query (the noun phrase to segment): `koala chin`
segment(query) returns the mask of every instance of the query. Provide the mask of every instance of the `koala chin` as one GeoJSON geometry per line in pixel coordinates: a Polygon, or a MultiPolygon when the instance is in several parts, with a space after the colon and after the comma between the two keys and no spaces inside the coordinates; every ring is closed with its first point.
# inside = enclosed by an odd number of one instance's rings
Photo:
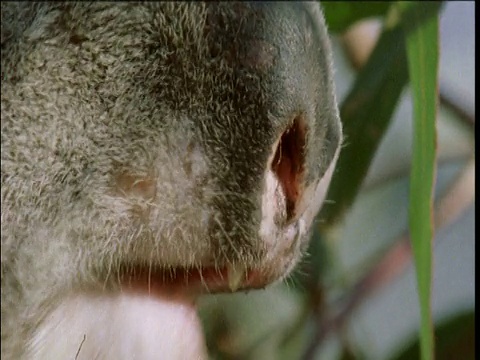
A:
{"type": "Polygon", "coordinates": [[[319,3],[281,2],[277,3],[101,2],[1,2],[1,354],[3,359],[207,359],[201,325],[196,315],[195,302],[199,295],[262,288],[287,276],[304,254],[312,226],[325,198],[341,147],[342,131],[335,97],[330,44],[319,3]]]}

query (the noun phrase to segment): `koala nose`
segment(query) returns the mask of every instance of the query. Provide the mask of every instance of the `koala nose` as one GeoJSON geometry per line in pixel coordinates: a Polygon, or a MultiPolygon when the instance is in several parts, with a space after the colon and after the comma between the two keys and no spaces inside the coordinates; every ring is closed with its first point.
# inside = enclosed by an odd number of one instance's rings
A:
{"type": "Polygon", "coordinates": [[[272,170],[277,177],[281,185],[286,201],[287,222],[295,216],[297,201],[301,198],[303,187],[303,180],[305,160],[305,124],[302,116],[297,116],[282,134],[275,150],[275,154],[271,166],[272,170]]]}

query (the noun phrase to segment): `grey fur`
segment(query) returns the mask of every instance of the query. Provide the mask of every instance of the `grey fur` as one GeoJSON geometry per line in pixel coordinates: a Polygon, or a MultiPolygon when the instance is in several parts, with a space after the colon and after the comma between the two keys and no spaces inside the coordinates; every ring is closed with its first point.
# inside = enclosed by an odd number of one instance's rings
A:
{"type": "MultiPolygon", "coordinates": [[[[261,217],[260,209],[264,171],[275,141],[297,115],[303,115],[307,124],[305,179],[307,185],[323,176],[339,144],[341,133],[332,77],[330,48],[319,4],[284,3],[112,3],[102,2],[56,3],[1,2],[1,54],[1,273],[2,359],[21,359],[33,331],[64,294],[86,288],[115,288],[120,267],[141,264],[162,267],[237,264],[259,268],[268,251],[257,236],[261,217]],[[154,194],[149,200],[132,192],[125,193],[117,178],[124,176],[148,180],[154,194]]],[[[295,263],[300,257],[301,251],[292,255],[295,263]]],[[[287,266],[279,258],[278,267],[287,266]]]]}

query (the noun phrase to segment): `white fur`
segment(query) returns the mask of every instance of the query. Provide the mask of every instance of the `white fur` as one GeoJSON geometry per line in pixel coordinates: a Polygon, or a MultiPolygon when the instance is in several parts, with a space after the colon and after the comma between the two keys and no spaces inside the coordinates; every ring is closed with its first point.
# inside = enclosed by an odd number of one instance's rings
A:
{"type": "Polygon", "coordinates": [[[129,293],[121,293],[116,295],[96,295],[84,294],[72,296],[62,302],[44,321],[35,334],[30,344],[28,359],[71,359],[86,360],[101,359],[130,360],[137,359],[141,360],[160,359],[176,360],[191,359],[207,359],[200,323],[193,305],[183,300],[129,293]]]}
{"type": "MultiPolygon", "coordinates": [[[[299,210],[302,214],[301,219],[308,229],[311,225],[317,214],[322,206],[328,191],[329,186],[334,172],[339,155],[341,146],[339,145],[336,150],[333,158],[325,173],[324,174],[317,184],[313,184],[305,190],[299,204],[299,210]]],[[[339,144],[342,144],[342,134],[340,131],[339,138],[339,144]]]]}
{"type": "Polygon", "coordinates": [[[280,258],[285,257],[285,249],[291,249],[293,245],[300,246],[298,238],[303,237],[310,228],[315,217],[324,202],[339,155],[340,151],[340,146],[338,146],[331,162],[325,173],[319,181],[312,184],[302,193],[302,197],[299,201],[297,219],[286,226],[282,221],[286,216],[286,198],[281,186],[280,182],[272,170],[267,170],[265,174],[265,188],[262,198],[262,220],[260,226],[259,234],[261,238],[267,245],[270,251],[266,260],[268,262],[280,258]]]}

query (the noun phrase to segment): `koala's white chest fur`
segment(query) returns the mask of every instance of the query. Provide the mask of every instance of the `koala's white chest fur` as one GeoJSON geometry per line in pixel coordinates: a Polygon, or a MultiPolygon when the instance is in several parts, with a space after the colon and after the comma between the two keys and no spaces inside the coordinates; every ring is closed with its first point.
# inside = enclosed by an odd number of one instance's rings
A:
{"type": "Polygon", "coordinates": [[[110,296],[82,294],[73,296],[63,301],[45,320],[35,333],[29,345],[28,359],[76,359],[80,360],[105,359],[129,360],[136,359],[148,360],[152,359],[206,359],[201,327],[193,305],[186,301],[147,296],[140,294],[124,293],[110,296]]]}

